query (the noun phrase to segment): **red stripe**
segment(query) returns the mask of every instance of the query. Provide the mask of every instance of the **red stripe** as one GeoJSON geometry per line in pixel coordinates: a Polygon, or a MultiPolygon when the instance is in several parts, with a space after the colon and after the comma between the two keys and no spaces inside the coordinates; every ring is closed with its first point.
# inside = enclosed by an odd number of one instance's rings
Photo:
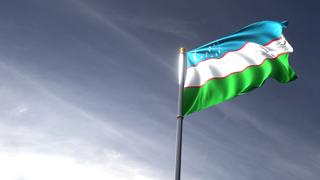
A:
{"type": "MultiPolygon", "coordinates": [[[[233,52],[239,51],[245,47],[249,42],[246,42],[245,44],[238,49],[236,50],[229,51],[224,54],[222,54],[224,55],[218,58],[210,58],[200,61],[196,64],[192,66],[187,68],[187,69],[190,68],[198,66],[198,64],[199,64],[206,61],[211,60],[216,60],[221,59],[227,54],[233,52]]],[[[266,46],[270,44],[275,41],[279,40],[283,38],[283,36],[282,35],[281,37],[274,39],[263,45],[264,46],[266,46]]]]}
{"type": "Polygon", "coordinates": [[[244,71],[250,67],[255,66],[260,66],[267,60],[275,60],[280,56],[283,54],[285,54],[288,52],[284,52],[282,53],[281,53],[274,58],[270,59],[269,58],[265,58],[261,64],[255,65],[250,65],[246,67],[246,68],[242,70],[237,72],[233,72],[223,77],[214,77],[207,80],[206,82],[199,86],[193,86],[183,87],[186,88],[200,88],[205,85],[208,81],[215,79],[222,79],[227,77],[231,75],[236,73],[240,73],[244,71]]]}
{"type": "Polygon", "coordinates": [[[267,43],[262,46],[266,46],[270,44],[275,41],[279,40],[283,38],[283,36],[281,36],[281,37],[274,39],[267,43]]]}

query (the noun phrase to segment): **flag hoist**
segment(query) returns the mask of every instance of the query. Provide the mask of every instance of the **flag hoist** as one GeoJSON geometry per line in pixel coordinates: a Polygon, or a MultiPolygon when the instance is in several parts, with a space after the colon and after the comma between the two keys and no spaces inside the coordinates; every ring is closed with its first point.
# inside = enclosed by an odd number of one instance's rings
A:
{"type": "Polygon", "coordinates": [[[183,120],[184,119],[183,112],[183,95],[185,76],[185,69],[186,65],[185,60],[185,48],[180,48],[180,51],[178,63],[178,70],[179,68],[178,75],[179,86],[178,103],[177,122],[176,147],[176,159],[175,178],[176,180],[180,180],[181,170],[181,158],[182,144],[182,140],[183,120]]]}

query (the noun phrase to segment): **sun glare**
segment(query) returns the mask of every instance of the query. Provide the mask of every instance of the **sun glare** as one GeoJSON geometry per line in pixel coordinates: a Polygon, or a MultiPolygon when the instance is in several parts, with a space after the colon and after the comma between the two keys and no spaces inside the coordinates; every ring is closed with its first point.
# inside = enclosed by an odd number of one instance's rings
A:
{"type": "Polygon", "coordinates": [[[179,55],[178,64],[178,81],[180,85],[182,81],[182,74],[184,63],[183,65],[184,59],[183,60],[184,56],[181,52],[179,55]]]}
{"type": "Polygon", "coordinates": [[[70,157],[46,154],[30,153],[6,153],[0,152],[0,167],[1,171],[0,175],[0,179],[7,180],[16,180],[20,179],[27,180],[72,180],[128,180],[151,180],[152,178],[147,177],[143,175],[136,169],[125,165],[121,165],[120,167],[116,164],[109,164],[106,166],[100,164],[88,163],[76,160],[70,157]]]}

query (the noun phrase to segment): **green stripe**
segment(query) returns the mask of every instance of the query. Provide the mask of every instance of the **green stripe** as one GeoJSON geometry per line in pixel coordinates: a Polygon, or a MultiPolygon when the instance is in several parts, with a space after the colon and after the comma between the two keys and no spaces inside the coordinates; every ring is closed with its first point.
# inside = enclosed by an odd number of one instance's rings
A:
{"type": "Polygon", "coordinates": [[[250,67],[242,72],[236,73],[229,76],[225,78],[215,79],[209,80],[205,85],[200,88],[184,88],[183,97],[183,114],[186,115],[190,114],[231,99],[239,95],[244,94],[255,88],[262,86],[265,81],[268,77],[271,77],[282,83],[286,83],[296,79],[296,75],[294,71],[290,66],[288,62],[289,54],[284,54],[273,60],[269,59],[265,61],[262,65],[258,66],[254,66],[250,67]]]}

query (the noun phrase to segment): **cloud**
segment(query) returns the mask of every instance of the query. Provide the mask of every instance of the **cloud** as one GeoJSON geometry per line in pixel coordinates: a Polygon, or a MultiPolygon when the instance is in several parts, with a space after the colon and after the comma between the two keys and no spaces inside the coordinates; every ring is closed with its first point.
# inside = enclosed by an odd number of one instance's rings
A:
{"type": "Polygon", "coordinates": [[[174,67],[171,66],[171,64],[164,60],[159,57],[156,52],[155,52],[144,43],[137,37],[133,35],[129,32],[123,28],[122,28],[108,19],[109,18],[103,15],[103,14],[92,8],[86,3],[81,1],[77,1],[71,0],[74,4],[78,6],[82,13],[89,15],[89,18],[93,18],[99,22],[110,30],[113,30],[113,33],[121,36],[128,42],[132,44],[132,47],[141,51],[145,54],[149,56],[155,61],[168,69],[172,71],[175,71],[174,67]]]}
{"type": "Polygon", "coordinates": [[[118,22],[125,25],[126,26],[142,28],[169,34],[179,37],[189,39],[196,39],[198,36],[198,34],[194,32],[191,28],[192,26],[196,26],[200,24],[198,23],[192,22],[178,19],[168,18],[156,18],[158,19],[153,18],[138,16],[134,16],[134,17],[126,15],[121,14],[121,15],[114,16],[114,15],[109,16],[109,18],[116,22],[118,22]]]}
{"type": "Polygon", "coordinates": [[[154,180],[158,179],[146,174],[145,169],[144,169],[136,164],[130,164],[124,160],[117,154],[108,153],[108,157],[104,163],[99,163],[87,161],[80,161],[70,156],[33,152],[16,152],[0,150],[0,168],[5,170],[0,175],[0,179],[11,180],[23,179],[26,180],[41,180],[45,179],[47,180],[66,179],[88,180],[88,179],[101,180],[111,179],[114,180],[126,180],[130,179],[135,180],[154,180]]]}
{"type": "Polygon", "coordinates": [[[6,173],[1,173],[0,179],[28,179],[32,180],[43,179],[139,179],[166,179],[165,174],[162,170],[156,169],[157,166],[151,166],[139,156],[143,156],[139,150],[141,148],[147,148],[151,151],[155,150],[161,151],[161,144],[151,141],[149,138],[123,127],[113,124],[108,115],[103,120],[54,94],[35,79],[30,78],[28,74],[14,68],[14,67],[3,62],[0,62],[1,75],[0,79],[2,83],[0,90],[1,93],[0,98],[1,103],[0,108],[0,167],[6,167],[6,173]]]}

